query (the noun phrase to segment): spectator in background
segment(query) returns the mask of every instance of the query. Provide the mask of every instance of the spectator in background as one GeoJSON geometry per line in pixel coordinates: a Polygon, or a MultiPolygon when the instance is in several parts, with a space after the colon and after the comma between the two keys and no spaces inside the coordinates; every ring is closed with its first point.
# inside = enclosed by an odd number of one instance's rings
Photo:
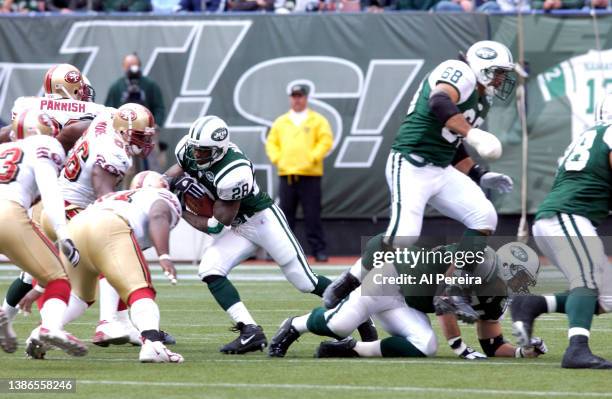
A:
{"type": "MultiPolygon", "coordinates": [[[[110,87],[105,103],[106,106],[117,108],[126,103],[136,103],[146,106],[152,113],[155,120],[157,129],[164,124],[165,116],[165,108],[160,87],[156,82],[149,78],[142,75],[141,62],[136,53],[125,55],[122,66],[125,75],[121,77],[110,87]]],[[[145,159],[134,157],[134,168],[133,173],[135,174],[143,170],[148,170],[163,171],[159,166],[158,159],[160,146],[156,145],[150,155],[145,159]]],[[[129,183],[130,180],[127,175],[124,181],[129,183]]]]}
{"type": "Polygon", "coordinates": [[[45,0],[45,11],[65,13],[70,13],[74,11],[86,11],[88,6],[87,0],[45,0]]]}
{"type": "Polygon", "coordinates": [[[540,10],[549,11],[559,9],[581,9],[584,5],[584,0],[532,0],[532,8],[536,10],[540,10]]]}
{"type": "Polygon", "coordinates": [[[195,12],[199,12],[203,11],[210,12],[221,12],[225,11],[226,4],[226,0],[180,0],[179,5],[178,11],[195,12]]]}
{"type": "Polygon", "coordinates": [[[317,261],[323,262],[328,260],[325,240],[320,218],[321,208],[321,178],[323,174],[323,160],[333,145],[333,135],[329,124],[325,117],[307,107],[308,103],[309,86],[302,84],[296,84],[291,87],[289,92],[291,109],[287,113],[282,115],[275,120],[268,135],[266,145],[266,152],[272,163],[277,166],[280,179],[279,192],[280,206],[286,216],[289,226],[294,230],[297,207],[300,202],[303,210],[307,238],[311,251],[317,261]]]}
{"type": "Polygon", "coordinates": [[[152,11],[152,7],[151,0],[94,0],[94,3],[98,2],[100,4],[94,7],[95,10],[109,12],[147,12],[152,11]]]}
{"type": "Polygon", "coordinates": [[[274,0],[227,0],[227,9],[231,11],[274,11],[274,0]]]}
{"type": "Polygon", "coordinates": [[[0,3],[0,13],[5,13],[16,12],[20,13],[35,12],[40,12],[45,11],[45,0],[5,0],[0,3]]]}

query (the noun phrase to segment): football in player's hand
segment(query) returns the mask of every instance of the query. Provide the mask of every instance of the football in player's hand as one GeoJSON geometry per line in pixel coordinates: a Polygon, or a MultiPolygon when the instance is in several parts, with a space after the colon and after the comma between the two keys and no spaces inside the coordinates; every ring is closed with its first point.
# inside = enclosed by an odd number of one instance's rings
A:
{"type": "Polygon", "coordinates": [[[213,208],[214,202],[209,196],[205,195],[201,198],[197,198],[188,193],[184,193],[184,200],[187,210],[199,216],[209,217],[213,217],[213,208]]]}

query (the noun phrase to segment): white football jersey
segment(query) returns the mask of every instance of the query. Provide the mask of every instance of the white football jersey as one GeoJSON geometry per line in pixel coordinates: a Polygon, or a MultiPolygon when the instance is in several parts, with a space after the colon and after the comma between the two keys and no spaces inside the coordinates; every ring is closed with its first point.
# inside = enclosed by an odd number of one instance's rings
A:
{"type": "Polygon", "coordinates": [[[47,96],[45,97],[20,97],[15,100],[11,114],[12,119],[25,110],[32,109],[43,111],[59,123],[62,128],[71,122],[78,121],[87,118],[92,119],[108,107],[101,104],[97,104],[92,102],[87,102],[70,99],[64,99],[53,96],[47,96]]]}
{"type": "Polygon", "coordinates": [[[572,139],[576,138],[595,123],[594,112],[596,103],[612,90],[612,49],[601,51],[591,50],[584,54],[568,59],[538,75],[538,84],[545,102],[555,99],[564,99],[571,105],[572,121],[572,139]]]}
{"type": "Polygon", "coordinates": [[[447,60],[438,65],[430,74],[427,81],[432,90],[438,82],[446,83],[456,88],[460,96],[459,100],[457,104],[461,104],[468,100],[476,88],[477,80],[476,76],[468,64],[458,60],[447,60]]]}
{"type": "Polygon", "coordinates": [[[68,155],[65,166],[61,173],[60,184],[64,198],[68,203],[84,208],[96,200],[96,196],[93,188],[92,175],[95,164],[99,166],[108,172],[116,176],[118,184],[132,164],[131,157],[127,154],[123,140],[114,130],[112,126],[111,112],[103,112],[94,119],[85,134],[75,144],[68,155]]]}
{"type": "Polygon", "coordinates": [[[88,210],[103,209],[112,211],[126,220],[133,231],[140,247],[144,249],[152,246],[149,234],[149,214],[152,206],[156,201],[161,200],[165,202],[170,208],[172,217],[170,227],[172,230],[178,223],[182,214],[182,210],[181,205],[176,195],[166,189],[150,188],[143,188],[138,190],[129,190],[121,191],[109,194],[101,198],[92,205],[88,210]]]}
{"type": "Polygon", "coordinates": [[[0,144],[0,198],[15,201],[27,210],[41,195],[35,179],[35,166],[39,163],[47,163],[52,165],[58,174],[64,164],[65,154],[63,147],[55,138],[45,135],[36,135],[14,142],[0,144]]]}

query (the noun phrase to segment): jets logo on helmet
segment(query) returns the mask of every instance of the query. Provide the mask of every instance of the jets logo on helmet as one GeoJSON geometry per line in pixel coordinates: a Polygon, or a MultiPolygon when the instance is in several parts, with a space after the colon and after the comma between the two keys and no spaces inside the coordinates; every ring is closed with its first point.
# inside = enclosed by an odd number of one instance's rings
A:
{"type": "Polygon", "coordinates": [[[514,71],[515,67],[512,55],[507,47],[498,42],[485,40],[477,42],[469,48],[466,54],[466,61],[476,76],[478,83],[484,87],[487,95],[492,96],[494,95],[504,100],[508,98],[515,87],[516,81],[510,74],[514,71]]]}
{"type": "Polygon", "coordinates": [[[185,158],[194,163],[197,170],[204,170],[223,158],[227,152],[229,144],[229,131],[226,123],[220,118],[216,116],[206,116],[199,118],[193,122],[186,137],[185,148],[185,158]]]}
{"type": "Polygon", "coordinates": [[[81,75],[78,71],[74,70],[70,70],[72,71],[67,72],[64,78],[66,82],[71,83],[77,83],[81,81],[81,75]]]}
{"type": "Polygon", "coordinates": [[[500,247],[496,252],[501,266],[500,273],[500,277],[505,280],[508,287],[515,293],[520,293],[525,294],[529,293],[529,286],[536,286],[540,265],[539,258],[536,252],[528,246],[519,242],[512,242],[500,247]]]}

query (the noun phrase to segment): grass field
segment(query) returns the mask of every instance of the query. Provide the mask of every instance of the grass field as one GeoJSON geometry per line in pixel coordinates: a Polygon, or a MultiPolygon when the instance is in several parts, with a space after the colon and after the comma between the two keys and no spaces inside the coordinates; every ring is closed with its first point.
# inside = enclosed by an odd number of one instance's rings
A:
{"type": "MultiPolygon", "coordinates": [[[[307,334],[294,344],[285,359],[268,359],[265,353],[258,352],[240,356],[220,355],[218,348],[236,336],[227,330],[230,326],[229,318],[218,307],[204,285],[193,278],[195,268],[186,265],[178,271],[184,278],[173,288],[157,274],[158,301],[161,310],[162,328],[172,333],[179,342],[173,349],[185,356],[185,363],[180,365],[138,364],[138,347],[116,346],[105,349],[90,345],[90,354],[83,358],[71,358],[58,351],[49,352],[45,361],[25,360],[23,353],[23,341],[38,321],[37,313],[27,318],[18,314],[15,327],[20,339],[20,347],[17,353],[11,355],[0,352],[0,378],[30,378],[37,377],[76,378],[77,394],[55,394],[50,397],[121,399],[126,398],[170,398],[174,397],[231,398],[420,398],[482,398],[555,397],[576,398],[612,397],[612,375],[605,371],[570,371],[561,369],[559,365],[566,343],[566,320],[564,315],[556,314],[541,318],[536,332],[546,340],[551,352],[539,359],[489,359],[485,361],[473,362],[457,359],[442,340],[438,356],[431,359],[357,359],[317,360],[312,358],[314,349],[322,338],[307,334]]],[[[235,270],[232,275],[244,301],[270,339],[281,321],[288,316],[304,314],[321,302],[317,297],[299,293],[283,279],[274,267],[243,266],[235,270]]],[[[603,316],[596,319],[593,326],[592,347],[600,355],[612,358],[612,318],[603,316]]],[[[90,339],[98,316],[96,305],[82,319],[66,328],[80,338],[90,339]]],[[[0,272],[0,292],[3,296],[15,272],[3,266],[0,272]]],[[[464,339],[476,347],[477,341],[473,327],[462,326],[464,339]]],[[[329,275],[337,275],[341,269],[337,267],[321,267],[314,270],[329,275]]],[[[41,397],[47,393],[12,395],[19,398],[41,397]]],[[[552,289],[563,281],[552,279],[548,286],[539,289],[552,289]]],[[[510,338],[509,315],[504,322],[506,337],[510,338]]],[[[1,392],[0,397],[10,397],[1,392]]]]}

